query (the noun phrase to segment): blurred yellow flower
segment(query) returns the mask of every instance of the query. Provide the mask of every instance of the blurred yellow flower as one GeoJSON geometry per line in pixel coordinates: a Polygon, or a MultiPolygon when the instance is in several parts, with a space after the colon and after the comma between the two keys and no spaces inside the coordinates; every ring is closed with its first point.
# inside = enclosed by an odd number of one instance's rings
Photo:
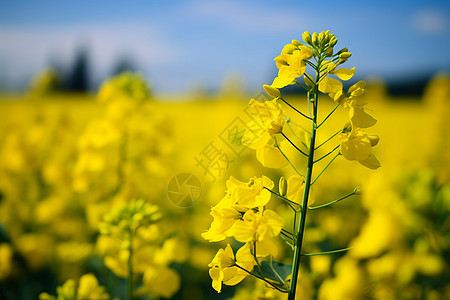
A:
{"type": "Polygon", "coordinates": [[[96,277],[92,274],[84,274],[80,279],[80,280],[77,292],[77,300],[89,299],[104,300],[109,300],[110,298],[104,286],[100,286],[96,277]]]}
{"type": "Polygon", "coordinates": [[[6,243],[0,243],[0,281],[7,278],[10,274],[12,270],[12,266],[13,260],[12,262],[13,255],[13,251],[12,246],[6,243]]]}

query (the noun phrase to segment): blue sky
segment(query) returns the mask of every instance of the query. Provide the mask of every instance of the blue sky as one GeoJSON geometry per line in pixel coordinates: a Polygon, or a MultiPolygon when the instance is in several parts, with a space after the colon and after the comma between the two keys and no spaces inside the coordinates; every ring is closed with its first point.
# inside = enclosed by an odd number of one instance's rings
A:
{"type": "Polygon", "coordinates": [[[255,90],[265,83],[270,83],[276,71],[273,59],[291,39],[300,39],[304,30],[315,31],[330,30],[339,38],[338,48],[347,46],[354,55],[347,66],[355,66],[359,74],[395,78],[431,70],[450,69],[450,1],[319,1],[321,5],[298,1],[159,1],[58,1],[42,0],[38,1],[0,0],[0,86],[12,86],[27,80],[51,61],[59,61],[69,66],[77,49],[83,45],[89,47],[93,78],[101,80],[110,73],[114,63],[121,56],[130,56],[138,67],[152,83],[157,92],[179,92],[200,85],[213,89],[220,87],[225,77],[237,75],[243,78],[248,89],[255,90]]]}

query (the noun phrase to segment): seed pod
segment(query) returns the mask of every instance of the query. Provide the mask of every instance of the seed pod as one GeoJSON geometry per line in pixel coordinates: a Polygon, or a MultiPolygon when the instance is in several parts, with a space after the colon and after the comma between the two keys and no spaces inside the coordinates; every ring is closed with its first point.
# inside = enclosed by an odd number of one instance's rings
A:
{"type": "Polygon", "coordinates": [[[284,197],[286,195],[287,191],[287,182],[285,178],[284,177],[280,177],[279,184],[279,191],[280,195],[284,197]]]}

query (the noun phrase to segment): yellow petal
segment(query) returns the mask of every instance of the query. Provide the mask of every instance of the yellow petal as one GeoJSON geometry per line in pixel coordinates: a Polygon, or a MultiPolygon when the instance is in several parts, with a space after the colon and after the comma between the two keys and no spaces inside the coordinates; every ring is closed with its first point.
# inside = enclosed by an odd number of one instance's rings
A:
{"type": "Polygon", "coordinates": [[[330,93],[337,93],[338,91],[343,89],[343,85],[339,80],[332,78],[325,77],[319,84],[319,91],[320,91],[327,94],[330,93]]]}
{"type": "Polygon", "coordinates": [[[355,73],[355,68],[349,69],[344,68],[341,68],[337,69],[332,73],[342,80],[346,80],[344,81],[351,79],[355,73]]]}
{"type": "Polygon", "coordinates": [[[371,169],[376,169],[380,167],[381,167],[381,165],[377,158],[372,154],[370,154],[368,158],[364,160],[359,161],[361,164],[371,169]]]}
{"type": "Polygon", "coordinates": [[[354,128],[367,128],[372,126],[376,124],[377,120],[375,119],[364,111],[361,107],[350,107],[349,112],[349,117],[352,124],[354,128]]]}
{"type": "Polygon", "coordinates": [[[275,147],[267,144],[263,147],[259,147],[261,148],[256,149],[256,156],[258,160],[264,167],[278,169],[278,168],[282,168],[288,165],[288,162],[278,149],[275,147]]]}

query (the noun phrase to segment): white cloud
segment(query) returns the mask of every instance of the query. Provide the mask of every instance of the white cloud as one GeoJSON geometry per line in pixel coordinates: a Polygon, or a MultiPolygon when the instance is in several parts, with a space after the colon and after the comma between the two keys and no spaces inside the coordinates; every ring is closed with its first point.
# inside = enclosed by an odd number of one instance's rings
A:
{"type": "Polygon", "coordinates": [[[281,33],[290,30],[298,30],[307,26],[311,21],[307,15],[287,9],[286,6],[278,8],[271,8],[255,5],[250,5],[243,2],[231,1],[196,1],[189,4],[185,12],[198,20],[213,21],[218,22],[227,27],[237,32],[244,32],[244,34],[253,33],[281,33]]]}
{"type": "Polygon", "coordinates": [[[448,20],[448,16],[446,16],[445,12],[441,11],[433,10],[422,10],[417,12],[412,16],[411,21],[413,27],[417,32],[427,34],[440,34],[448,32],[449,27],[448,20]]]}

